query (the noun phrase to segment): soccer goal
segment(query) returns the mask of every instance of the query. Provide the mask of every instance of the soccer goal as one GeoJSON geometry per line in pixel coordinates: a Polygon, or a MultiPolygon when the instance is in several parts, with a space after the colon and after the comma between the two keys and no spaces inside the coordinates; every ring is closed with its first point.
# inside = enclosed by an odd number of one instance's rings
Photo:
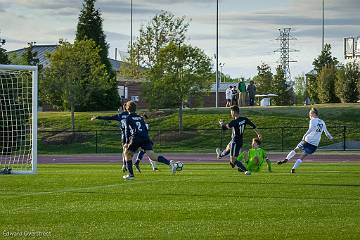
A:
{"type": "Polygon", "coordinates": [[[37,169],[37,115],[38,99],[37,95],[38,87],[38,70],[37,66],[7,65],[0,65],[0,128],[0,146],[1,150],[0,161],[0,174],[8,174],[12,173],[19,174],[35,174],[37,169]]]}

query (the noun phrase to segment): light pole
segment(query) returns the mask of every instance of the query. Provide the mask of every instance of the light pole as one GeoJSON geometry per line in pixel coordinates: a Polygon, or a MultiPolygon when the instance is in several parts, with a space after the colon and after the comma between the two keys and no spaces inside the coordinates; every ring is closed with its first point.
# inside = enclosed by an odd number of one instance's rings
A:
{"type": "Polygon", "coordinates": [[[219,87],[218,70],[219,63],[218,60],[219,57],[218,52],[218,21],[219,15],[218,17],[219,0],[217,0],[216,13],[216,94],[215,92],[216,98],[216,108],[218,108],[218,93],[219,87]]]}
{"type": "Polygon", "coordinates": [[[322,50],[324,50],[324,29],[325,21],[324,6],[324,0],[322,0],[322,50]]]}
{"type": "Polygon", "coordinates": [[[131,56],[133,48],[133,1],[131,0],[130,3],[130,19],[131,17],[130,22],[130,39],[131,37],[130,42],[130,56],[131,56]]]}

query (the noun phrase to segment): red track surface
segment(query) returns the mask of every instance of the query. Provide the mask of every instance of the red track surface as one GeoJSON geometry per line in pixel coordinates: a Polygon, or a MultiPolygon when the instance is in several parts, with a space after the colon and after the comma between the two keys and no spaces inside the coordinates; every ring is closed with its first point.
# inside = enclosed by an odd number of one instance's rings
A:
{"type": "MultiPolygon", "coordinates": [[[[92,155],[63,155],[39,156],[38,161],[40,163],[116,163],[120,162],[121,158],[121,154],[105,155],[94,154],[92,155]]],[[[177,153],[175,154],[164,154],[167,158],[178,161],[189,162],[220,162],[227,161],[228,157],[220,160],[216,160],[216,154],[200,153],[193,154],[185,153],[177,153]]],[[[322,154],[316,154],[309,156],[304,160],[307,162],[360,162],[360,154],[339,154],[337,153],[333,155],[331,154],[324,155],[322,154]]],[[[282,160],[286,155],[286,153],[282,154],[269,154],[269,159],[274,162],[275,161],[282,160]]],[[[144,159],[147,159],[146,155],[144,159]]]]}

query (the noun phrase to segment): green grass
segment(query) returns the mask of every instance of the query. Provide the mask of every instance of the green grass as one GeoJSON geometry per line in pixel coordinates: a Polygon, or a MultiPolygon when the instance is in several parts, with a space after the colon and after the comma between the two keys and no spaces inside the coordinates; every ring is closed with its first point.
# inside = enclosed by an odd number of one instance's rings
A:
{"type": "MultiPolygon", "coordinates": [[[[194,134],[181,140],[171,141],[163,136],[169,130],[176,134],[178,123],[178,114],[173,111],[167,111],[165,116],[149,119],[151,137],[156,144],[156,149],[160,151],[180,152],[197,150],[203,152],[208,152],[219,146],[223,147],[229,140],[231,132],[227,131],[222,136],[218,124],[219,119],[230,121],[229,109],[213,109],[189,109],[184,112],[184,130],[194,134]],[[201,129],[212,129],[206,131],[201,129]]],[[[241,108],[241,114],[249,117],[260,129],[264,138],[263,147],[268,150],[275,151],[292,149],[299,141],[307,129],[309,121],[307,115],[310,107],[298,106],[290,107],[253,107],[241,108]]],[[[120,140],[118,128],[118,123],[105,121],[90,121],[91,116],[98,115],[113,115],[115,112],[99,112],[89,113],[76,113],[75,124],[77,130],[89,130],[89,137],[86,142],[80,143],[59,145],[46,145],[41,141],[47,133],[39,132],[39,154],[66,154],[95,153],[97,148],[97,153],[120,153],[120,140]]],[[[320,117],[325,120],[330,131],[335,138],[335,142],[343,142],[343,126],[347,126],[346,140],[360,140],[360,104],[326,104],[316,106],[320,109],[320,117]]],[[[70,113],[40,113],[39,122],[40,131],[45,130],[62,130],[71,128],[70,113]]],[[[245,148],[255,135],[250,129],[245,132],[245,148]]],[[[325,136],[321,144],[325,145],[332,144],[325,136]]]]}
{"type": "Polygon", "coordinates": [[[122,181],[119,166],[107,164],[91,165],[61,164],[39,165],[39,173],[35,175],[17,175],[1,176],[0,209],[1,214],[0,229],[1,234],[30,231],[51,233],[43,239],[227,239],[358,239],[360,235],[360,197],[360,163],[336,163],[330,164],[304,163],[296,175],[288,174],[291,165],[273,166],[274,173],[261,173],[245,176],[228,167],[227,163],[222,164],[186,164],[184,170],[175,176],[170,175],[169,171],[165,166],[161,166],[160,172],[154,173],[150,171],[149,166],[143,164],[143,173],[136,175],[136,180],[129,182],[122,181]]]}

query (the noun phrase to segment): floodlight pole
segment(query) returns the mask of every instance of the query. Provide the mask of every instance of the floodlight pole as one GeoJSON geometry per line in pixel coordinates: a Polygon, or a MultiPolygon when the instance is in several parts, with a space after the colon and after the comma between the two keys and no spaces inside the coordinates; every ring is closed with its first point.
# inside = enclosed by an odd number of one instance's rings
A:
{"type": "Polygon", "coordinates": [[[325,21],[324,6],[324,0],[322,0],[322,50],[324,50],[324,29],[325,21]]]}
{"type": "Polygon", "coordinates": [[[218,58],[219,60],[218,51],[218,20],[219,16],[218,12],[219,5],[219,1],[217,0],[216,17],[216,91],[215,95],[216,104],[216,108],[218,108],[218,93],[219,87],[218,70],[218,64],[219,66],[218,58]]]}
{"type": "Polygon", "coordinates": [[[131,28],[130,31],[130,38],[131,36],[130,43],[130,56],[131,56],[133,48],[133,1],[131,0],[130,3],[130,28],[131,28]]]}

